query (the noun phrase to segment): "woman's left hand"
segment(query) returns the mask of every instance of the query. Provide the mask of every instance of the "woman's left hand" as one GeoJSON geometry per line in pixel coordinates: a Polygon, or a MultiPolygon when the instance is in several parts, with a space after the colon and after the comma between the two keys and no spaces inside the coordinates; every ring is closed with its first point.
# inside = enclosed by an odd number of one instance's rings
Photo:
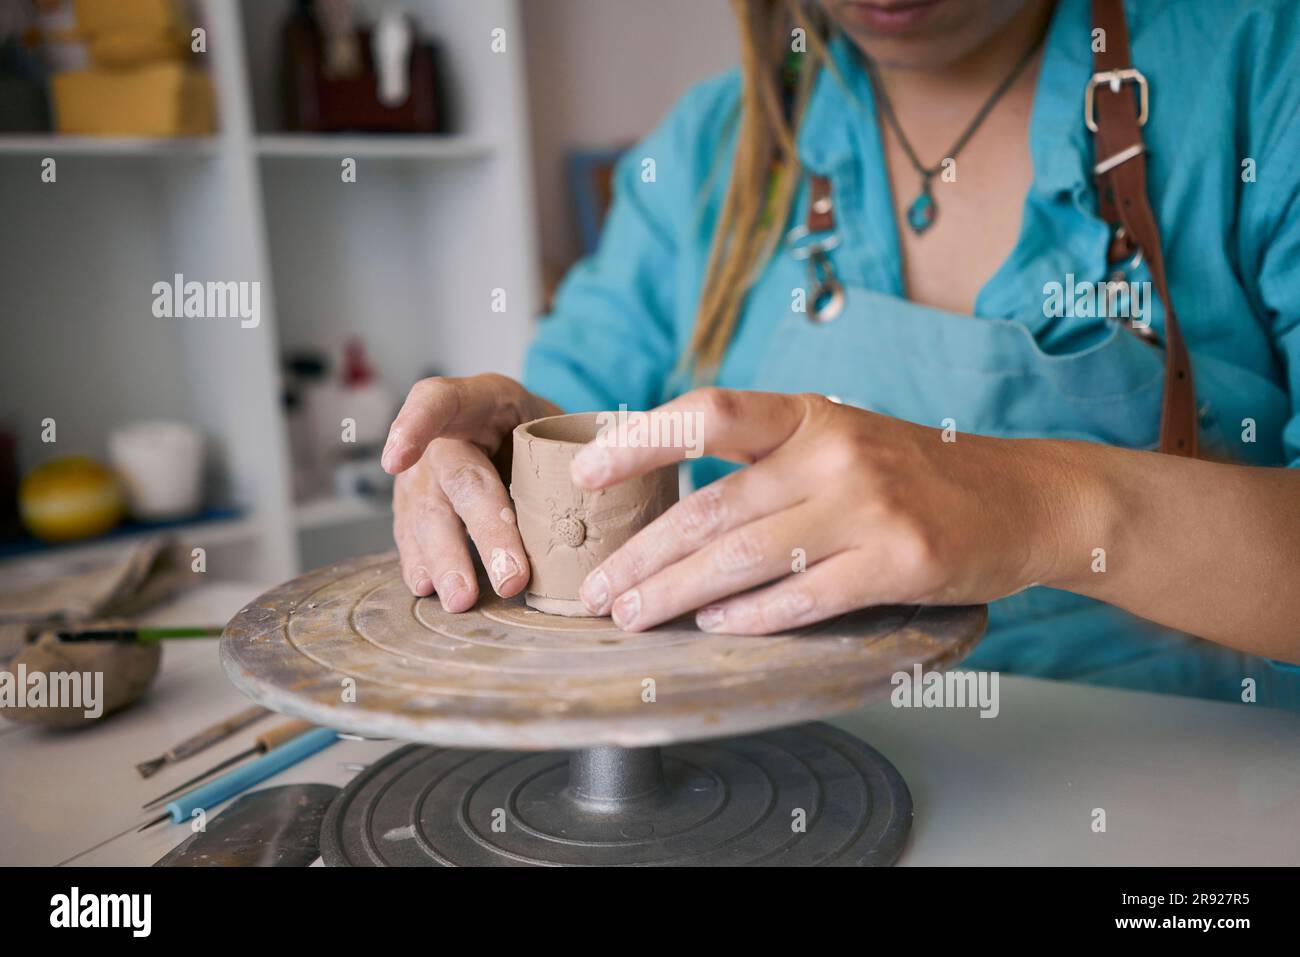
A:
{"type": "MultiPolygon", "coordinates": [[[[815,394],[791,395],[710,388],[693,391],[657,409],[657,413],[696,416],[703,429],[703,453],[750,465],[687,496],[627,542],[586,578],[580,595],[594,614],[611,614],[619,627],[636,632],[695,610],[700,629],[733,634],[766,634],[799,627],[866,606],[899,603],[959,604],[985,602],[1052,579],[1063,559],[1075,566],[1088,555],[1087,491],[1070,477],[1068,443],[995,439],[928,428],[836,403],[815,394]]],[[[595,490],[684,458],[683,448],[622,447],[594,441],[576,456],[571,476],[579,487],[595,490]]]]}

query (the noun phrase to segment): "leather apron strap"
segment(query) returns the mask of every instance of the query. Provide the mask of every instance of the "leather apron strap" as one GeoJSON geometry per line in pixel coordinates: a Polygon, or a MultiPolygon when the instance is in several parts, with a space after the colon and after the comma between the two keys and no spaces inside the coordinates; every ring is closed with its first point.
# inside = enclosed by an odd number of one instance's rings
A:
{"type": "MultiPolygon", "coordinates": [[[[1094,53],[1094,72],[1085,94],[1085,123],[1095,135],[1096,174],[1100,216],[1118,227],[1108,255],[1112,263],[1141,254],[1146,260],[1156,291],[1164,305],[1166,358],[1159,441],[1160,452],[1193,457],[1197,454],[1198,414],[1189,352],[1183,340],[1167,283],[1159,229],[1147,195],[1145,148],[1140,128],[1147,120],[1148,95],[1145,77],[1132,66],[1123,0],[1092,0],[1093,27],[1104,31],[1104,50],[1094,53]],[[1136,84],[1138,100],[1126,86],[1136,84]]],[[[830,180],[812,173],[810,205],[803,236],[834,232],[835,220],[830,180]]]]}
{"type": "Polygon", "coordinates": [[[1183,340],[1168,287],[1159,229],[1148,199],[1145,148],[1140,128],[1147,118],[1148,94],[1145,77],[1132,66],[1123,0],[1092,0],[1093,29],[1101,29],[1103,50],[1093,52],[1094,73],[1085,95],[1085,121],[1095,137],[1095,171],[1101,216],[1109,223],[1120,225],[1110,251],[1112,261],[1139,253],[1145,257],[1156,291],[1164,305],[1166,360],[1159,447],[1161,452],[1194,457],[1197,453],[1197,406],[1189,353],[1183,340]]]}

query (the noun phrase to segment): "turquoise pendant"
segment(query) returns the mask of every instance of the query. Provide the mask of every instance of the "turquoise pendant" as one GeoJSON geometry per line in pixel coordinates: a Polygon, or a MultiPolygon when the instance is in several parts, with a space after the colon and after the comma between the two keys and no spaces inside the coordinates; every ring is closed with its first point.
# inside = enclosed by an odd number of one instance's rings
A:
{"type": "Polygon", "coordinates": [[[921,193],[913,202],[907,210],[907,222],[915,234],[921,234],[933,224],[937,214],[937,207],[927,183],[923,188],[921,193]]]}

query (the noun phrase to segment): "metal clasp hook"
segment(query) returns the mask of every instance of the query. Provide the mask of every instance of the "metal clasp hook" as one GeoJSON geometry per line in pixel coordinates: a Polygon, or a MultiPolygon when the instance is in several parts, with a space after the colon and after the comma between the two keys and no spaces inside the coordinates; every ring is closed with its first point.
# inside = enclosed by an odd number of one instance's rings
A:
{"type": "Polygon", "coordinates": [[[842,312],[845,299],[844,291],[827,253],[839,245],[840,239],[838,233],[820,234],[815,238],[807,225],[801,224],[788,231],[786,238],[786,244],[794,260],[807,260],[810,281],[809,300],[809,320],[820,323],[832,321],[842,312]]]}

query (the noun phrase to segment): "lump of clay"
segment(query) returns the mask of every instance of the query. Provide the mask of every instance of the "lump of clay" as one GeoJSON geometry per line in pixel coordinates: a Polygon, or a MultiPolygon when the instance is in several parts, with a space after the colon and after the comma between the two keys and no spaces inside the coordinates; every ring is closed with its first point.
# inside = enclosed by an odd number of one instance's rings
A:
{"type": "Polygon", "coordinates": [[[18,653],[0,671],[0,715],[15,722],[57,728],[70,728],[89,725],[133,703],[142,696],[158,672],[161,658],[161,645],[156,642],[61,642],[52,631],[18,653]],[[68,698],[74,691],[79,700],[69,705],[68,698]]]}

